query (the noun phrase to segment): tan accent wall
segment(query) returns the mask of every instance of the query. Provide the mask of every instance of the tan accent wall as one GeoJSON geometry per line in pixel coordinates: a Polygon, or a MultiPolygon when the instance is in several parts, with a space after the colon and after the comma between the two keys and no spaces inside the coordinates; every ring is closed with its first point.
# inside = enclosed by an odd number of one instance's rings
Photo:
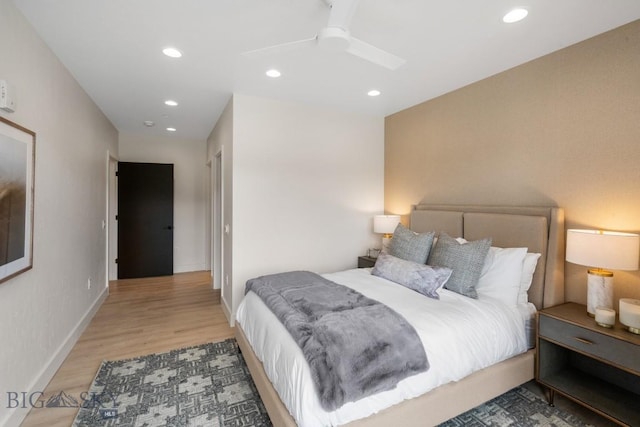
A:
{"type": "MultiPolygon", "coordinates": [[[[567,228],[597,228],[640,233],[640,20],[629,24],[387,117],[385,121],[385,210],[389,213],[407,215],[412,205],[422,202],[437,203],[469,203],[519,205],[556,205],[565,208],[567,228]]],[[[586,303],[586,268],[566,263],[567,300],[586,303]]],[[[640,272],[615,272],[616,298],[625,297],[640,298],[640,272]]]]}

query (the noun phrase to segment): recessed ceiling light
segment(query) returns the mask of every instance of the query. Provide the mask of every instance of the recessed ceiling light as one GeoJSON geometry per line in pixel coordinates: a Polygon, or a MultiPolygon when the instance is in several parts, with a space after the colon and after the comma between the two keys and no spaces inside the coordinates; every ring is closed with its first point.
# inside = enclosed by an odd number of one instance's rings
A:
{"type": "Polygon", "coordinates": [[[374,97],[378,96],[382,93],[378,90],[377,90],[373,89],[375,90],[370,90],[367,94],[369,95],[367,96],[374,97]]]}
{"type": "Polygon", "coordinates": [[[516,8],[505,14],[503,18],[503,22],[508,23],[514,23],[519,21],[525,18],[528,14],[528,10],[527,10],[523,8],[516,8]]]}
{"type": "Polygon", "coordinates": [[[275,69],[271,69],[266,72],[266,75],[272,78],[277,78],[281,76],[281,72],[275,69]]]}
{"type": "Polygon", "coordinates": [[[172,100],[166,100],[164,103],[168,106],[176,106],[179,104],[176,101],[172,100]]]}
{"type": "Polygon", "coordinates": [[[178,50],[174,48],[170,47],[163,49],[163,51],[162,52],[167,56],[174,58],[180,58],[182,55],[182,53],[178,50]]]}
{"type": "Polygon", "coordinates": [[[147,127],[152,127],[156,124],[154,122],[150,120],[147,120],[142,123],[147,127]]]}
{"type": "Polygon", "coordinates": [[[174,132],[178,129],[171,127],[167,127],[166,130],[170,132],[174,132]]]}

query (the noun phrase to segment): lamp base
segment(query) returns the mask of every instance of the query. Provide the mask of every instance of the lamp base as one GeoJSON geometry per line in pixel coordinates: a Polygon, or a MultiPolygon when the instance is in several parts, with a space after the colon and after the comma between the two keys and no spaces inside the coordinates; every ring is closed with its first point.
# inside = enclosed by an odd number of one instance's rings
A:
{"type": "Polygon", "coordinates": [[[382,245],[381,252],[384,253],[388,253],[389,245],[392,239],[392,234],[384,234],[382,238],[382,245]]]}
{"type": "Polygon", "coordinates": [[[588,270],[587,293],[587,312],[590,317],[595,317],[595,312],[597,307],[613,308],[613,273],[605,270],[597,269],[588,270]]]}

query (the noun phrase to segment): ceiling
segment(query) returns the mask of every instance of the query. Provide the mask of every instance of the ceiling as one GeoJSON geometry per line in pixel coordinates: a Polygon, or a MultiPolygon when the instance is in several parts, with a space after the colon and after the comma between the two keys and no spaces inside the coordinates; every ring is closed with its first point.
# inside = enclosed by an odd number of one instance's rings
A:
{"type": "Polygon", "coordinates": [[[313,47],[255,58],[247,58],[240,53],[270,45],[312,37],[327,23],[330,8],[321,0],[13,0],[36,30],[119,131],[187,139],[206,139],[233,93],[288,100],[367,114],[385,116],[640,18],[640,1],[636,0],[361,0],[350,27],[353,36],[406,59],[406,64],[393,72],[343,52],[329,52],[313,47]],[[502,16],[514,7],[524,7],[530,11],[526,20],[512,24],[502,23],[502,16]],[[170,59],[160,52],[167,46],[179,48],[184,56],[179,59],[170,59]],[[268,68],[278,68],[283,74],[277,80],[264,74],[268,68]],[[180,103],[176,108],[163,105],[168,98],[180,103]],[[373,87],[383,93],[377,97],[366,96],[373,87]],[[144,127],[144,120],[155,121],[155,127],[144,127]],[[166,127],[175,127],[177,131],[168,133],[166,127]]]}

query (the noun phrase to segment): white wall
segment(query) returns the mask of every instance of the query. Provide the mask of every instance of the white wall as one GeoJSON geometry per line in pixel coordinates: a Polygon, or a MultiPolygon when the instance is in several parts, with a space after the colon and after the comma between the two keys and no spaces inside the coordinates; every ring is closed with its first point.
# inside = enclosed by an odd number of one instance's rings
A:
{"type": "MultiPolygon", "coordinates": [[[[216,164],[215,159],[216,155],[221,155],[221,191],[221,223],[228,225],[229,234],[220,233],[217,237],[214,226],[212,240],[221,239],[220,245],[222,252],[218,258],[214,249],[213,257],[219,264],[214,263],[213,267],[214,287],[221,287],[221,297],[224,311],[228,318],[232,319],[233,270],[232,255],[233,205],[233,129],[234,123],[233,98],[231,98],[207,140],[207,158],[212,165],[216,164]],[[215,283],[220,280],[224,283],[215,283]]],[[[216,189],[215,178],[210,188],[216,189]]],[[[219,220],[214,216],[214,222],[219,220]]]]}
{"type": "Polygon", "coordinates": [[[384,119],[294,103],[234,94],[233,107],[233,290],[233,313],[244,295],[245,282],[254,276],[296,269],[305,269],[317,272],[328,272],[357,267],[357,256],[365,254],[368,247],[379,246],[379,236],[372,234],[372,216],[383,212],[384,175],[384,119]]]}
{"type": "Polygon", "coordinates": [[[32,269],[0,285],[0,421],[0,425],[18,425],[29,408],[7,409],[7,392],[26,392],[42,390],[64,359],[106,293],[106,244],[102,221],[106,219],[107,152],[117,154],[117,131],[38,36],[10,0],[0,0],[0,77],[15,85],[18,110],[11,114],[0,111],[0,115],[36,132],[34,256],[32,269]],[[87,284],[89,277],[94,285],[89,291],[87,284]]]}
{"type": "Polygon", "coordinates": [[[201,140],[187,140],[176,138],[164,138],[135,134],[120,134],[119,143],[119,161],[126,162],[159,163],[174,164],[174,273],[206,270],[207,261],[206,257],[209,240],[205,233],[208,207],[207,182],[209,176],[206,155],[206,142],[201,140]]]}

